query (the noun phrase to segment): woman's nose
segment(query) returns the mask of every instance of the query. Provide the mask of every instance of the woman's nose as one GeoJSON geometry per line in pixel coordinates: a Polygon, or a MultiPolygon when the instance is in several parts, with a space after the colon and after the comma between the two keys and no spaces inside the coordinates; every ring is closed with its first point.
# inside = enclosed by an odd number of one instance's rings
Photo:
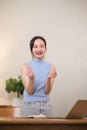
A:
{"type": "Polygon", "coordinates": [[[39,47],[36,49],[41,50],[41,47],[37,46],[39,47]]]}

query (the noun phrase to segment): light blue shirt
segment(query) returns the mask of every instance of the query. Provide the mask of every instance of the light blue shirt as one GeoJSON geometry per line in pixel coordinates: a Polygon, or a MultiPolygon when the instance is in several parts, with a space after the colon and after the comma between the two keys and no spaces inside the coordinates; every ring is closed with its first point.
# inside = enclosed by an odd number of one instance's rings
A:
{"type": "Polygon", "coordinates": [[[45,89],[47,77],[50,72],[51,68],[51,64],[43,60],[33,59],[33,60],[27,63],[27,65],[31,67],[33,71],[35,76],[34,85],[34,93],[31,95],[28,94],[26,90],[24,90],[23,97],[24,97],[23,100],[25,102],[41,101],[48,101],[49,100],[49,96],[44,92],[44,87],[45,89]]]}

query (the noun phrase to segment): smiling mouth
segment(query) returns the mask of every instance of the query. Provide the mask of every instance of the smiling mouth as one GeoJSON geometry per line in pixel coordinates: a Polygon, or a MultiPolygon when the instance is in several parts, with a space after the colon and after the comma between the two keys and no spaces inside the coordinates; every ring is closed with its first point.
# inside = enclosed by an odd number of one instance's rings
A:
{"type": "Polygon", "coordinates": [[[41,52],[37,52],[36,55],[42,55],[44,53],[41,52]]]}

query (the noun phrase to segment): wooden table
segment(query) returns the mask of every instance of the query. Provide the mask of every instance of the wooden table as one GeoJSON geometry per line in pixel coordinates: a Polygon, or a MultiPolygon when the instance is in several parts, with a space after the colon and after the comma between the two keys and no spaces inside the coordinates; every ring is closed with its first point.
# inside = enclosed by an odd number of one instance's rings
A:
{"type": "Polygon", "coordinates": [[[20,107],[16,107],[8,106],[2,106],[4,105],[0,106],[0,117],[16,117],[20,116],[20,107]]]}
{"type": "Polygon", "coordinates": [[[48,118],[44,119],[46,118],[43,119],[29,118],[13,117],[0,117],[0,130],[87,130],[87,119],[46,119],[48,118]]]}

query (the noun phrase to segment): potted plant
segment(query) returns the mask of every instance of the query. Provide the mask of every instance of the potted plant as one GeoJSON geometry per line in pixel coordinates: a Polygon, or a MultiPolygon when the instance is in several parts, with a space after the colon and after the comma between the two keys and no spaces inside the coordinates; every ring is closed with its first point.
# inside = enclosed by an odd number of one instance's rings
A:
{"type": "Polygon", "coordinates": [[[13,99],[12,105],[15,106],[20,106],[21,104],[21,96],[23,95],[24,87],[23,83],[22,82],[21,76],[16,77],[18,78],[10,78],[6,80],[6,87],[5,88],[6,92],[11,93],[12,92],[17,94],[16,98],[13,99]]]}

